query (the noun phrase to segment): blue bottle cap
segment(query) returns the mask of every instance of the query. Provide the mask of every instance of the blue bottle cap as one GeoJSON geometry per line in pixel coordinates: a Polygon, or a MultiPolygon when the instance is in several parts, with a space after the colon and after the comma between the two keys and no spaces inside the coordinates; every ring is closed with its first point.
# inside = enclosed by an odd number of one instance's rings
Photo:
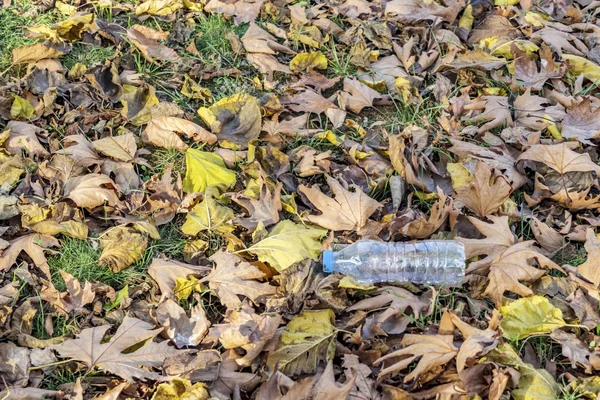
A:
{"type": "Polygon", "coordinates": [[[322,256],[323,271],[328,273],[332,273],[333,272],[334,262],[334,258],[333,251],[329,250],[325,250],[327,251],[323,251],[322,256]]]}

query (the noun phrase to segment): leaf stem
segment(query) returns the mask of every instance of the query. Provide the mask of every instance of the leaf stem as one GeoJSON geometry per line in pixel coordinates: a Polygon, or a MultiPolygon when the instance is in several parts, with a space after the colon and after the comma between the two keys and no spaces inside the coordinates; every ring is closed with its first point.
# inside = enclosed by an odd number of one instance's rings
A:
{"type": "Polygon", "coordinates": [[[28,368],[29,371],[41,369],[53,366],[65,364],[69,362],[74,361],[74,359],[68,359],[66,360],[58,361],[56,362],[42,365],[31,367],[28,368]]]}

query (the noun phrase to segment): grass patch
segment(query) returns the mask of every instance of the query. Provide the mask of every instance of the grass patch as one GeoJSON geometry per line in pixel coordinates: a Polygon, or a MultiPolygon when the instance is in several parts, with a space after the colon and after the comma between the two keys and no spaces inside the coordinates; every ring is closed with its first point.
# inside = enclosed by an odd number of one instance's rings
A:
{"type": "Polygon", "coordinates": [[[72,51],[68,54],[62,57],[61,60],[64,66],[69,69],[78,63],[80,63],[89,67],[96,64],[102,63],[107,59],[111,58],[115,53],[115,49],[111,47],[96,46],[80,42],[78,42],[73,45],[72,51]]]}
{"type": "MultiPolygon", "coordinates": [[[[556,361],[558,365],[562,363],[557,361],[562,357],[562,352],[560,344],[556,343],[548,336],[532,336],[517,343],[513,343],[514,346],[519,349],[519,353],[523,359],[524,353],[527,344],[530,345],[538,361],[544,366],[551,361],[556,361]]],[[[568,362],[565,366],[569,366],[568,362]]]]}
{"type": "Polygon", "coordinates": [[[60,19],[55,9],[44,13],[36,15],[29,15],[28,11],[32,11],[33,5],[30,1],[22,0],[14,0],[9,8],[0,8],[0,74],[4,73],[6,69],[11,68],[12,64],[12,50],[16,48],[33,44],[37,42],[37,39],[32,39],[24,37],[24,32],[25,28],[43,24],[51,24],[60,19]]]}
{"type": "Polygon", "coordinates": [[[247,25],[241,26],[237,26],[220,15],[215,14],[205,15],[196,20],[196,25],[194,31],[196,39],[195,43],[196,47],[199,52],[198,58],[207,65],[218,68],[238,68],[241,62],[244,58],[234,53],[230,43],[226,36],[228,32],[235,33],[239,38],[243,35],[247,29],[247,25]]]}
{"type": "Polygon", "coordinates": [[[173,165],[173,172],[179,172],[183,176],[185,173],[185,155],[177,150],[171,149],[158,148],[153,151],[149,158],[149,163],[154,169],[151,175],[158,174],[162,175],[168,166],[173,165]]]}
{"type": "Polygon", "coordinates": [[[55,255],[48,257],[48,262],[55,285],[58,290],[64,291],[66,287],[59,271],[62,270],[69,273],[79,280],[84,281],[93,280],[102,282],[116,288],[120,288],[126,284],[136,281],[143,281],[146,275],[142,269],[138,268],[134,265],[117,273],[113,273],[107,266],[101,266],[98,262],[102,250],[94,248],[89,241],[70,238],[62,238],[61,243],[62,247],[59,255],[55,255]]]}
{"type": "Polygon", "coordinates": [[[584,263],[587,259],[587,253],[583,245],[584,244],[572,243],[568,243],[554,256],[553,261],[560,265],[568,264],[572,266],[576,267],[584,263]]]}

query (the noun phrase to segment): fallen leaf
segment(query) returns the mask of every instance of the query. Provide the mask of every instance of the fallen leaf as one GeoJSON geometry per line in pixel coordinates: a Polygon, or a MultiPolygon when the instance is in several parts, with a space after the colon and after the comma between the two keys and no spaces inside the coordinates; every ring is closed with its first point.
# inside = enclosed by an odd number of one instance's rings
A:
{"type": "Polygon", "coordinates": [[[200,126],[190,121],[181,118],[164,116],[163,117],[153,118],[148,124],[142,135],[142,141],[147,144],[168,149],[175,149],[183,153],[190,147],[180,138],[179,133],[183,133],[187,137],[192,139],[197,142],[201,141],[213,144],[217,141],[217,137],[200,126]]]}
{"type": "Polygon", "coordinates": [[[320,254],[320,238],[324,236],[326,232],[325,230],[309,227],[295,223],[289,220],[284,220],[276,225],[267,237],[244,250],[257,256],[260,261],[265,262],[279,271],[283,271],[295,263],[308,259],[317,260],[320,254]]]}
{"type": "Polygon", "coordinates": [[[164,328],[168,336],[173,342],[177,348],[184,348],[196,346],[200,343],[208,331],[210,323],[207,318],[204,310],[200,304],[190,308],[190,316],[187,315],[185,310],[172,300],[168,299],[159,304],[156,313],[156,319],[164,328]]]}
{"type": "Polygon", "coordinates": [[[60,274],[65,283],[67,291],[66,293],[61,293],[56,290],[51,282],[47,282],[47,283],[40,293],[42,300],[49,302],[61,313],[68,314],[73,311],[79,311],[83,310],[84,306],[91,303],[95,298],[95,293],[92,289],[92,285],[88,280],[83,287],[79,281],[70,274],[61,270],[60,274]]]}
{"type": "Polygon", "coordinates": [[[225,305],[228,309],[237,309],[241,304],[240,295],[245,297],[251,300],[255,303],[259,303],[264,296],[271,295],[276,292],[276,288],[266,283],[257,282],[258,279],[263,279],[266,275],[256,267],[237,256],[226,251],[221,251],[211,256],[210,260],[215,263],[215,267],[211,273],[201,280],[201,282],[208,282],[209,287],[214,290],[221,303],[225,305]]]}
{"type": "Polygon", "coordinates": [[[515,70],[514,74],[515,78],[523,83],[524,87],[541,90],[547,80],[550,79],[560,78],[564,75],[565,69],[564,64],[557,68],[553,58],[552,52],[546,44],[542,44],[539,54],[539,70],[536,60],[515,46],[512,50],[515,55],[515,70]]]}
{"type": "Polygon", "coordinates": [[[361,229],[365,226],[369,218],[377,209],[381,207],[380,203],[371,198],[358,188],[353,192],[346,189],[336,180],[330,176],[326,176],[326,180],[332,191],[335,197],[334,199],[323,194],[316,186],[310,187],[303,185],[298,186],[298,191],[306,196],[315,207],[323,213],[319,215],[309,215],[305,218],[311,222],[330,230],[348,230],[352,231],[361,229]]]}
{"type": "Polygon", "coordinates": [[[151,399],[152,400],[173,400],[178,399],[209,400],[209,393],[207,385],[205,383],[199,382],[193,384],[188,380],[175,377],[168,383],[163,383],[159,384],[151,399]]]}
{"type": "Polygon", "coordinates": [[[161,293],[161,301],[172,295],[178,278],[182,279],[186,279],[191,276],[200,276],[200,274],[209,270],[207,267],[200,267],[173,261],[169,261],[155,258],[149,266],[148,269],[148,273],[153,280],[157,283],[161,293]]]}
{"type": "Polygon", "coordinates": [[[415,220],[408,223],[401,228],[402,233],[408,237],[420,239],[428,237],[434,233],[444,224],[449,213],[453,208],[453,203],[452,198],[444,195],[440,190],[438,194],[440,199],[436,201],[431,208],[429,218],[423,215],[419,215],[415,220]]]}
{"type": "Polygon", "coordinates": [[[313,373],[321,361],[333,359],[335,351],[335,339],[337,330],[333,324],[335,314],[330,310],[319,310],[317,311],[305,311],[295,317],[286,325],[279,338],[275,350],[269,353],[267,360],[267,368],[272,371],[276,369],[287,374],[313,373]]]}
{"type": "Polygon", "coordinates": [[[100,237],[100,244],[103,249],[102,253],[97,262],[101,265],[108,266],[114,274],[126,268],[142,258],[148,245],[148,240],[147,236],[132,228],[120,226],[119,227],[111,228],[100,237]]]}
{"type": "Polygon", "coordinates": [[[36,266],[50,279],[50,268],[44,253],[46,247],[60,247],[59,241],[54,237],[38,234],[31,234],[29,235],[21,236],[13,240],[9,241],[10,247],[4,250],[0,258],[0,271],[8,270],[14,265],[19,255],[24,251],[31,259],[36,266]]]}
{"type": "Polygon", "coordinates": [[[250,141],[257,138],[261,131],[261,115],[258,100],[250,95],[241,93],[220,100],[207,108],[205,107],[198,109],[198,113],[203,120],[217,136],[218,140],[225,140],[246,148],[250,141]]]}
{"type": "Polygon", "coordinates": [[[32,156],[39,157],[45,156],[49,154],[45,147],[40,142],[40,137],[45,138],[47,134],[46,131],[34,125],[23,122],[11,121],[6,125],[9,136],[5,143],[5,147],[8,152],[12,154],[21,154],[22,150],[24,150],[32,156]]]}
{"type": "Polygon", "coordinates": [[[135,12],[136,15],[148,14],[152,15],[161,16],[167,16],[173,14],[178,10],[182,8],[183,6],[182,2],[178,0],[148,0],[137,5],[135,12]]]}
{"type": "Polygon", "coordinates": [[[562,354],[571,361],[571,367],[574,369],[579,366],[583,366],[588,374],[592,374],[592,366],[590,363],[589,358],[591,355],[589,348],[584,342],[577,338],[576,334],[568,333],[560,329],[556,329],[552,333],[550,337],[561,344],[562,354]]]}
{"type": "Polygon", "coordinates": [[[590,155],[586,153],[580,154],[572,150],[573,145],[569,143],[562,143],[554,145],[533,145],[519,156],[517,161],[524,160],[529,160],[543,163],[560,174],[565,174],[569,172],[581,172],[592,171],[600,174],[600,167],[591,160],[590,155]]]}
{"type": "Polygon", "coordinates": [[[56,48],[46,46],[40,43],[39,43],[28,46],[25,46],[13,49],[12,52],[12,57],[13,63],[17,64],[22,63],[33,63],[43,59],[52,59],[57,58],[63,55],[64,53],[56,48]]]}
{"type": "Polygon", "coordinates": [[[234,221],[237,224],[242,226],[250,231],[254,231],[261,222],[265,228],[277,223],[280,219],[279,213],[282,209],[282,205],[280,197],[283,184],[279,182],[272,191],[264,177],[259,180],[259,198],[254,198],[243,193],[236,193],[231,196],[232,200],[246,209],[249,216],[248,218],[237,217],[234,221]]]}
{"type": "Polygon", "coordinates": [[[64,197],[70,199],[79,207],[89,208],[89,209],[103,205],[106,203],[111,206],[116,206],[120,205],[120,201],[117,195],[116,189],[116,185],[108,176],[101,174],[90,174],[72,178],[67,181],[64,188],[64,197]]]}
{"type": "Polygon", "coordinates": [[[313,71],[311,70],[318,69],[322,70],[327,69],[328,63],[327,59],[323,53],[319,51],[308,53],[300,53],[294,56],[290,63],[289,67],[291,71],[295,73],[313,71]]]}
{"type": "Polygon", "coordinates": [[[203,193],[208,186],[217,185],[223,185],[226,187],[230,187],[234,185],[236,181],[236,173],[227,169],[221,156],[209,152],[205,152],[195,149],[189,148],[186,152],[186,174],[183,183],[183,191],[190,193],[194,192],[203,193]]]}
{"type": "Polygon", "coordinates": [[[600,267],[597,263],[600,258],[600,239],[595,234],[593,230],[588,228],[586,231],[586,236],[585,249],[587,253],[587,257],[586,261],[577,267],[579,274],[589,281],[596,287],[600,287],[600,267]]]}
{"type": "Polygon", "coordinates": [[[358,80],[349,78],[344,79],[343,91],[339,92],[338,97],[338,102],[341,108],[356,113],[360,113],[364,107],[373,107],[373,100],[382,98],[381,94],[358,80]]]}
{"type": "Polygon", "coordinates": [[[10,110],[10,114],[12,119],[19,120],[29,120],[33,118],[35,114],[35,110],[32,104],[26,99],[19,96],[15,96],[10,110]]]}
{"type": "Polygon", "coordinates": [[[102,340],[111,326],[105,325],[84,329],[78,334],[76,339],[70,339],[59,345],[52,347],[64,358],[71,358],[85,363],[89,369],[96,367],[116,375],[131,382],[135,379],[145,380],[150,379],[156,379],[161,376],[157,373],[140,368],[139,365],[156,368],[160,367],[166,358],[177,355],[179,351],[168,346],[168,342],[157,343],[151,340],[163,329],[153,329],[152,325],[136,318],[126,316],[114,335],[108,342],[103,343],[102,340]],[[124,353],[128,348],[146,342],[134,351],[124,353]]]}
{"type": "Polygon", "coordinates": [[[127,30],[127,37],[139,50],[146,59],[150,62],[152,62],[156,59],[162,61],[175,62],[180,60],[180,56],[172,49],[163,45],[157,40],[147,37],[145,32],[144,32],[137,26],[133,26],[132,28],[127,30]]]}
{"type": "Polygon", "coordinates": [[[552,305],[548,299],[542,296],[531,296],[533,297],[523,298],[512,302],[498,309],[503,318],[500,324],[503,336],[510,340],[522,339],[532,335],[536,335],[549,333],[558,328],[564,327],[566,323],[563,319],[561,310],[552,305]]]}
{"type": "Polygon", "coordinates": [[[214,185],[206,188],[202,202],[198,204],[187,214],[186,219],[180,230],[185,234],[194,236],[199,233],[207,230],[211,232],[231,232],[234,227],[227,223],[234,218],[234,213],[231,209],[220,204],[217,199],[220,195],[219,187],[214,185]]]}
{"type": "MultiPolygon", "coordinates": [[[[478,161],[473,171],[467,171],[469,177],[467,178],[468,184],[457,187],[453,184],[458,200],[477,215],[483,217],[496,213],[509,198],[512,189],[506,178],[501,174],[495,173],[495,171],[482,161],[478,161]]],[[[454,181],[454,177],[453,170],[449,164],[448,169],[454,181]]],[[[465,163],[453,164],[459,166],[465,169],[465,163]]]]}
{"type": "Polygon", "coordinates": [[[453,343],[453,336],[449,335],[427,335],[405,334],[401,343],[404,348],[399,350],[393,351],[378,359],[374,362],[377,364],[387,360],[394,360],[401,358],[400,360],[382,369],[379,374],[379,378],[405,369],[418,358],[420,358],[415,369],[405,376],[403,380],[406,383],[418,378],[421,375],[434,368],[444,365],[449,362],[457,356],[458,350],[453,343]]]}
{"type": "Polygon", "coordinates": [[[128,162],[133,160],[137,151],[137,147],[133,133],[128,133],[123,135],[108,137],[94,141],[92,145],[96,151],[104,155],[112,158],[118,161],[128,162]]]}
{"type": "MultiPolygon", "coordinates": [[[[567,114],[562,123],[561,135],[567,139],[575,139],[583,143],[591,144],[590,141],[600,137],[600,124],[598,120],[600,117],[600,107],[596,107],[592,108],[592,104],[589,97],[581,102],[567,109],[567,114]]],[[[600,79],[600,74],[597,78],[600,79]]]]}
{"type": "Polygon", "coordinates": [[[123,85],[123,94],[120,100],[123,106],[121,113],[121,115],[125,118],[132,124],[138,126],[149,122],[151,119],[150,109],[159,102],[155,94],[155,90],[153,86],[145,84],[143,86],[137,87],[129,85],[123,85]]]}

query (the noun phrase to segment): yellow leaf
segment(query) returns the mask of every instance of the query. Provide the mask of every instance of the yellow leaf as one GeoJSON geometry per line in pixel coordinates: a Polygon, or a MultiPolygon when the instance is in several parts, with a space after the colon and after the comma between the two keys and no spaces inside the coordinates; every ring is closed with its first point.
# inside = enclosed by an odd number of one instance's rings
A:
{"type": "Polygon", "coordinates": [[[533,296],[520,299],[512,302],[507,305],[500,308],[499,311],[503,318],[500,327],[503,333],[503,336],[511,340],[521,339],[533,335],[546,334],[552,332],[553,330],[567,325],[562,316],[562,311],[552,305],[548,299],[542,296],[533,296]]]}
{"type": "Polygon", "coordinates": [[[209,243],[201,239],[197,239],[186,242],[183,248],[183,253],[184,261],[189,263],[195,256],[204,253],[208,249],[209,243]]]}
{"type": "Polygon", "coordinates": [[[308,53],[301,53],[296,55],[291,61],[289,67],[292,72],[303,72],[318,69],[322,70],[327,68],[328,64],[327,59],[323,53],[319,51],[308,53]]]}
{"type": "Polygon", "coordinates": [[[325,230],[306,226],[295,223],[289,220],[284,220],[277,224],[267,237],[259,242],[248,248],[247,251],[257,256],[259,260],[267,263],[279,271],[283,271],[295,263],[308,259],[317,260],[320,254],[320,239],[328,232],[325,230]]]}
{"type": "Polygon", "coordinates": [[[313,136],[313,138],[320,140],[326,141],[337,146],[341,145],[344,142],[336,136],[332,130],[326,130],[328,131],[321,132],[313,136]]]}
{"type": "Polygon", "coordinates": [[[76,12],[77,12],[77,7],[69,4],[67,4],[61,1],[56,1],[55,4],[55,8],[59,10],[62,14],[66,15],[70,15],[76,12]]]}
{"type": "Polygon", "coordinates": [[[186,8],[192,11],[202,11],[203,9],[203,4],[199,3],[195,3],[191,1],[187,0],[183,0],[183,4],[185,7],[186,8]]]}
{"type": "Polygon", "coordinates": [[[539,47],[530,41],[522,40],[508,40],[507,38],[495,36],[481,40],[480,46],[489,50],[492,56],[500,56],[510,60],[514,58],[511,47],[514,45],[522,51],[529,55],[533,54],[539,50],[539,47]]]}
{"type": "Polygon", "coordinates": [[[235,228],[231,225],[226,225],[234,216],[233,210],[221,205],[217,202],[217,198],[220,194],[218,186],[209,186],[206,189],[203,201],[195,206],[190,213],[187,214],[186,219],[181,229],[184,234],[193,236],[203,231],[207,230],[213,232],[220,232],[224,230],[230,232],[235,228]]]}
{"type": "Polygon", "coordinates": [[[0,152],[0,185],[8,184],[12,187],[20,178],[20,177],[25,171],[25,164],[20,156],[16,155],[14,156],[10,156],[3,152],[0,152]]]}
{"type": "Polygon", "coordinates": [[[64,53],[56,49],[55,49],[39,43],[28,46],[20,47],[12,50],[13,63],[17,64],[20,63],[31,63],[36,62],[43,59],[51,58],[57,58],[63,55],[64,53]]]}
{"type": "Polygon", "coordinates": [[[200,85],[193,80],[186,74],[185,77],[184,83],[181,90],[181,94],[189,98],[198,99],[205,101],[212,101],[212,94],[210,89],[201,87],[200,85]]]}
{"type": "Polygon", "coordinates": [[[175,279],[175,286],[173,290],[173,293],[178,300],[186,299],[195,291],[201,292],[202,288],[202,283],[200,283],[198,279],[193,276],[188,277],[190,278],[185,278],[179,277],[175,279]]]}
{"type": "Polygon", "coordinates": [[[150,110],[154,105],[159,103],[158,99],[155,95],[155,90],[153,86],[145,84],[145,85],[138,87],[130,85],[123,85],[123,95],[120,100],[123,106],[121,113],[131,124],[139,126],[148,122],[151,120],[151,115],[150,110]]]}
{"type": "Polygon", "coordinates": [[[204,106],[197,111],[199,115],[203,120],[211,129],[213,133],[217,134],[219,140],[226,140],[245,147],[252,140],[257,138],[261,131],[261,116],[259,102],[257,99],[244,93],[240,93],[220,100],[206,109],[204,106]]]}
{"type": "Polygon", "coordinates": [[[209,400],[209,393],[206,384],[199,382],[192,385],[189,380],[179,378],[175,378],[167,383],[161,383],[152,397],[151,400],[209,400]]]}
{"type": "Polygon", "coordinates": [[[80,63],[76,63],[68,72],[68,78],[74,80],[76,80],[80,78],[86,73],[87,69],[85,65],[80,63]]]}
{"type": "Polygon", "coordinates": [[[472,5],[469,3],[465,8],[461,17],[458,24],[459,27],[467,30],[471,30],[474,22],[474,18],[472,13],[473,11],[472,5]]]}
{"type": "Polygon", "coordinates": [[[583,74],[585,78],[593,82],[597,82],[600,78],[600,66],[591,61],[586,58],[569,54],[562,54],[563,59],[567,61],[568,70],[575,75],[579,75],[583,74]]]}
{"type": "Polygon", "coordinates": [[[280,372],[289,375],[315,372],[317,366],[320,361],[333,359],[335,352],[335,335],[338,331],[333,324],[335,317],[331,310],[320,310],[318,311],[305,311],[295,317],[289,322],[280,335],[275,351],[271,352],[267,359],[267,367],[271,372],[277,367],[280,372]]]}
{"type": "Polygon", "coordinates": [[[513,390],[511,394],[515,400],[557,400],[560,392],[560,387],[549,372],[543,369],[536,369],[533,365],[523,362],[516,351],[507,343],[500,345],[486,356],[490,361],[516,368],[520,374],[517,389],[513,390]]]}
{"type": "Polygon", "coordinates": [[[12,119],[19,120],[29,120],[34,116],[35,112],[34,108],[28,100],[19,96],[15,96],[10,110],[10,114],[12,119]]]}
{"type": "Polygon", "coordinates": [[[147,248],[148,240],[146,236],[138,232],[134,229],[123,226],[119,226],[108,230],[99,240],[103,250],[98,262],[101,265],[108,266],[112,272],[116,273],[126,268],[141,258],[147,248]]]}
{"type": "Polygon", "coordinates": [[[473,175],[471,173],[468,169],[464,167],[463,163],[447,163],[447,169],[451,176],[452,184],[452,188],[457,189],[463,187],[468,187],[473,179],[473,175]]]}
{"type": "Polygon", "coordinates": [[[226,167],[222,157],[210,152],[205,152],[191,148],[186,151],[186,174],[183,183],[183,190],[188,193],[198,192],[203,193],[209,185],[223,185],[228,188],[233,186],[236,181],[236,174],[226,167]]]}
{"type": "Polygon", "coordinates": [[[55,41],[55,42],[60,40],[59,36],[56,30],[46,25],[40,25],[28,28],[27,28],[25,32],[27,37],[34,38],[46,39],[51,41],[55,41]]]}
{"type": "Polygon", "coordinates": [[[166,16],[170,15],[174,13],[178,10],[184,6],[180,0],[149,0],[138,5],[135,10],[136,15],[145,14],[149,14],[159,16],[166,16]]]}
{"type": "Polygon", "coordinates": [[[520,0],[494,0],[494,5],[497,6],[509,6],[519,4],[520,0]]]}

